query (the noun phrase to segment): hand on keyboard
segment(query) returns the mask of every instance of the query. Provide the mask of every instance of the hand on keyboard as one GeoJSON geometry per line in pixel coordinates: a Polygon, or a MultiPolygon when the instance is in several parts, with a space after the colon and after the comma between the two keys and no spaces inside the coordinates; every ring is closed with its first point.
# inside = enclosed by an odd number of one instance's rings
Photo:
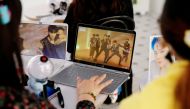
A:
{"type": "Polygon", "coordinates": [[[96,97],[102,90],[103,89],[112,83],[113,80],[110,80],[103,82],[106,77],[106,74],[99,76],[94,76],[87,80],[81,80],[79,76],[77,79],[77,89],[78,97],[79,101],[85,100],[89,100],[93,102],[95,101],[96,97]]]}

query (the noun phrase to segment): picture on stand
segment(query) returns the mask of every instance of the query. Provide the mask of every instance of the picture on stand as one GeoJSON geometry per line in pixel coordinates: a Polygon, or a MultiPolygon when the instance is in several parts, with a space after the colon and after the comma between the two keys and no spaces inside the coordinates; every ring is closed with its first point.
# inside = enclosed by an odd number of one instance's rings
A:
{"type": "Polygon", "coordinates": [[[168,51],[170,51],[169,48],[164,41],[163,37],[159,35],[154,35],[156,36],[152,36],[150,37],[150,41],[149,52],[150,50],[149,57],[149,80],[151,81],[165,74],[166,71],[168,67],[171,63],[175,61],[175,57],[168,51]]]}
{"type": "Polygon", "coordinates": [[[68,30],[68,26],[65,24],[49,24],[51,25],[45,24],[36,24],[26,23],[22,23],[20,26],[20,36],[22,40],[23,38],[23,43],[22,47],[23,49],[21,53],[21,54],[26,55],[42,55],[42,54],[50,58],[52,58],[65,59],[66,53],[67,38],[68,30]]]}

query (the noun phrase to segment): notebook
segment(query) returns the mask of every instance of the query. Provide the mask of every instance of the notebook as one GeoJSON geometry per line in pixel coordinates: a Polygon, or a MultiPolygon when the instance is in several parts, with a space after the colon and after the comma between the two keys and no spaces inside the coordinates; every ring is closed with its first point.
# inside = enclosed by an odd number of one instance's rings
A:
{"type": "Polygon", "coordinates": [[[66,85],[76,87],[76,80],[77,76],[83,79],[88,79],[94,75],[98,75],[107,74],[105,81],[108,80],[112,79],[114,80],[112,84],[105,88],[101,93],[103,93],[110,94],[129,78],[129,74],[131,70],[131,66],[134,48],[136,32],[134,31],[116,29],[98,26],[84,24],[80,24],[79,23],[77,33],[78,31],[75,47],[75,49],[73,53],[74,54],[72,58],[73,64],[70,66],[66,68],[60,69],[60,71],[49,80],[51,80],[55,81],[57,83],[66,85]]]}

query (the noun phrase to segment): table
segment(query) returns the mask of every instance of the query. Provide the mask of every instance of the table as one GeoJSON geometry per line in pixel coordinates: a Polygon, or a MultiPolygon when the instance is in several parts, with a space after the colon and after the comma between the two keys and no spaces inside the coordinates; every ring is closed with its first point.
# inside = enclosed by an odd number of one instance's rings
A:
{"type": "MultiPolygon", "coordinates": [[[[64,99],[65,107],[64,109],[75,109],[76,107],[77,101],[76,88],[64,85],[58,84],[55,85],[59,87],[60,87],[62,94],[64,99]]],[[[72,62],[66,61],[62,59],[55,59],[51,58],[51,62],[52,61],[54,65],[54,69],[55,69],[51,76],[55,75],[57,73],[58,69],[62,67],[64,64],[64,67],[67,67],[73,64],[72,62]]],[[[104,101],[107,97],[107,95],[101,94],[98,97],[97,95],[97,100],[95,104],[97,108],[98,107],[104,102],[104,101]]],[[[23,64],[24,68],[24,70],[26,73],[27,75],[27,71],[26,69],[28,62],[33,56],[30,56],[22,55],[23,64]]],[[[59,105],[57,97],[53,98],[50,102],[58,109],[62,109],[61,108],[59,105]]]]}

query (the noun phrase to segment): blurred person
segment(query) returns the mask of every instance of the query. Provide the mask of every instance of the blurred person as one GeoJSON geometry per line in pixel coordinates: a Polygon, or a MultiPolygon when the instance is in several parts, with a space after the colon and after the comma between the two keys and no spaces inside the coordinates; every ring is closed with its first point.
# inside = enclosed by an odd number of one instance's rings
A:
{"type": "Polygon", "coordinates": [[[0,82],[0,108],[3,109],[24,109],[28,108],[43,109],[54,109],[54,108],[47,100],[41,99],[37,97],[33,94],[29,93],[29,91],[25,90],[24,87],[26,84],[27,79],[24,73],[22,62],[20,54],[19,35],[19,27],[21,19],[21,5],[20,0],[1,0],[0,3],[0,67],[1,71],[0,82]]]}
{"type": "MultiPolygon", "coordinates": [[[[162,14],[160,18],[160,25],[162,33],[164,37],[165,42],[170,48],[170,52],[174,53],[176,58],[176,62],[170,65],[167,70],[165,75],[153,81],[149,84],[140,92],[132,95],[121,102],[119,109],[190,109],[190,83],[189,85],[190,79],[190,17],[188,14],[190,7],[189,8],[190,0],[166,0],[162,14]]],[[[81,80],[78,80],[78,84],[80,84],[80,89],[78,86],[78,93],[82,90],[89,93],[94,93],[92,94],[88,94],[88,97],[91,97],[92,101],[88,99],[85,99],[84,95],[80,94],[79,97],[83,96],[82,100],[79,99],[79,102],[76,109],[95,107],[93,103],[95,100],[93,95],[98,95],[100,91],[96,89],[101,89],[94,85],[99,79],[93,80],[83,80],[83,83],[81,83],[81,80]],[[95,87],[91,90],[88,86],[90,84],[95,87]],[[89,105],[84,105],[88,102],[89,105]]]]}
{"type": "Polygon", "coordinates": [[[127,62],[129,53],[130,53],[130,48],[129,39],[127,39],[124,44],[123,48],[123,52],[122,61],[127,62]]]}
{"type": "Polygon", "coordinates": [[[100,48],[100,39],[99,34],[96,34],[96,45],[95,49],[96,55],[98,55],[100,48]]]}
{"type": "Polygon", "coordinates": [[[109,50],[110,52],[109,48],[110,50],[111,41],[110,36],[105,34],[102,40],[101,39],[101,44],[100,49],[98,53],[97,55],[96,53],[95,62],[99,56],[103,51],[104,53],[104,64],[109,56],[109,50]]]}
{"type": "Polygon", "coordinates": [[[92,61],[94,57],[94,53],[96,49],[96,34],[92,34],[94,35],[90,38],[90,58],[92,61]]]}
{"type": "Polygon", "coordinates": [[[121,65],[122,57],[120,53],[120,47],[124,47],[120,45],[117,40],[114,40],[110,49],[111,49],[111,53],[113,53],[107,58],[106,63],[108,63],[108,62],[112,57],[116,55],[118,58],[119,56],[119,60],[118,65],[121,65]]]}

